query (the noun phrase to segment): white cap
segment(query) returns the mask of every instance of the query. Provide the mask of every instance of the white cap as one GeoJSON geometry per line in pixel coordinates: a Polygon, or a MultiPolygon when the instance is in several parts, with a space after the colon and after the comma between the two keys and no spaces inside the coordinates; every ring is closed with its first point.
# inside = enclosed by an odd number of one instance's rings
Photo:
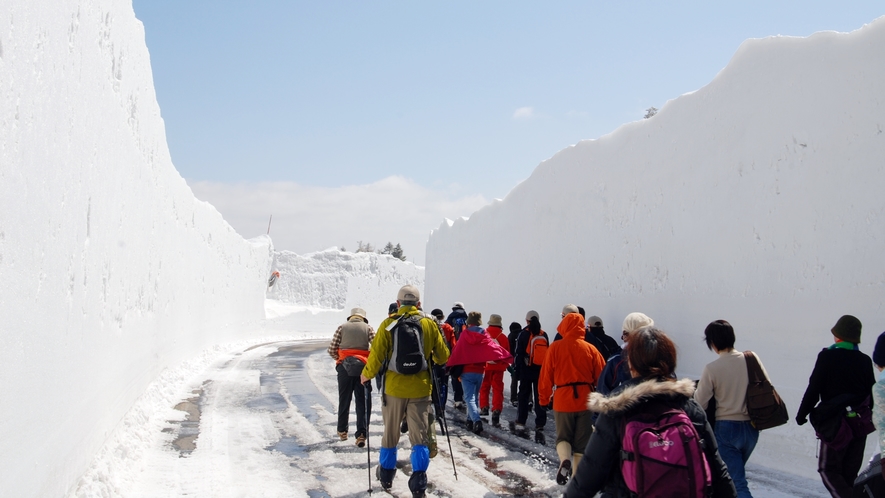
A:
{"type": "Polygon", "coordinates": [[[622,331],[629,333],[634,332],[644,327],[653,326],[655,322],[651,318],[644,314],[639,312],[634,312],[627,315],[623,323],[622,331]]]}

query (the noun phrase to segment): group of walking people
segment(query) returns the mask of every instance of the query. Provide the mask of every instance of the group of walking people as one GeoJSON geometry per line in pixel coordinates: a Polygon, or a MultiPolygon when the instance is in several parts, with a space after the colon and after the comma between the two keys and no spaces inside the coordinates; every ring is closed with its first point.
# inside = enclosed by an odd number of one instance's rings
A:
{"type": "MultiPolygon", "coordinates": [[[[328,352],[335,359],[339,389],[338,436],[348,440],[348,418],[352,396],[356,401],[356,444],[362,448],[366,441],[372,378],[380,377],[384,429],[375,477],[389,490],[396,474],[397,445],[403,432],[408,432],[411,445],[409,489],[415,497],[424,496],[427,486],[426,471],[435,452],[435,419],[443,430],[450,381],[454,397],[452,406],[466,411],[466,430],[482,433],[484,418],[499,427],[504,401],[504,372],[510,372],[510,400],[518,410],[510,429],[524,434],[529,413],[534,412],[535,431],[543,430],[552,409],[559,463],[555,481],[565,487],[564,496],[680,496],[751,497],[744,468],[758,440],[759,430],[747,407],[748,385],[757,381],[748,362],[755,363],[764,383],[771,383],[758,355],[736,351],[734,328],[725,320],[712,321],[703,332],[706,346],[719,357],[704,367],[700,381],[676,378],[677,351],[673,340],[644,313],[629,313],[622,322],[622,346],[605,332],[600,317],[585,318],[584,309],[571,304],[564,306],[553,342],[542,328],[538,312],[528,311],[524,324],[514,321],[505,335],[501,317],[493,313],[484,327],[482,314],[456,302],[447,317],[438,308],[427,314],[422,310],[419,289],[408,285],[401,288],[387,318],[374,330],[368,323],[364,309],[355,308],[333,336],[328,352]]],[[[810,415],[821,444],[818,470],[827,489],[836,497],[850,497],[863,460],[866,435],[873,431],[874,417],[885,448],[885,372],[875,381],[873,362],[881,373],[885,367],[885,332],[879,337],[872,360],[858,349],[862,327],[858,319],[846,314],[831,330],[835,342],[818,356],[795,421],[802,426],[810,415]]]]}

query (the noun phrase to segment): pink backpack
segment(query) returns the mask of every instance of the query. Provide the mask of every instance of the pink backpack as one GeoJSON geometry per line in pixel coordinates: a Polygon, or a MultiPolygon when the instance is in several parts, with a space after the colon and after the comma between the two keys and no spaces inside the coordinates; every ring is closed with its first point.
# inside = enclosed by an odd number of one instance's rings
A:
{"type": "Polygon", "coordinates": [[[624,419],[621,458],[622,475],[628,488],[639,497],[703,498],[711,494],[711,471],[698,433],[687,414],[679,408],[661,408],[650,412],[638,413],[624,419]]]}

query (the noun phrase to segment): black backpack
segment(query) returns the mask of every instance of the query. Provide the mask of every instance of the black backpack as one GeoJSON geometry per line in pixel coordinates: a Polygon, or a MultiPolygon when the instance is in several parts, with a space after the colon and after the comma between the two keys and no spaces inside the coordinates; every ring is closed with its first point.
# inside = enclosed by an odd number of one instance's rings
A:
{"type": "Polygon", "coordinates": [[[411,375],[427,370],[428,366],[423,347],[423,331],[420,323],[422,318],[419,314],[411,316],[404,316],[394,323],[391,330],[392,340],[392,350],[390,360],[389,369],[400,374],[411,375]]]}

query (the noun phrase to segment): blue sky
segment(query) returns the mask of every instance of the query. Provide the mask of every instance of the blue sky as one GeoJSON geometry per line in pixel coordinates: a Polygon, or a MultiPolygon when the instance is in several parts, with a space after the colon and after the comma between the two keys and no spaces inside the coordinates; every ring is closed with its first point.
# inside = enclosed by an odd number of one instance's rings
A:
{"type": "MultiPolygon", "coordinates": [[[[226,187],[256,190],[254,199],[279,188],[281,198],[294,187],[307,200],[363,185],[365,197],[372,198],[373,186],[397,176],[408,190],[420,186],[430,221],[415,220],[424,236],[445,217],[465,216],[490,199],[503,197],[542,161],[568,145],[612,132],[621,124],[641,118],[647,108],[704,86],[722,69],[744,39],[777,35],[805,36],[820,30],[851,31],[885,13],[882,2],[562,2],[345,2],[133,0],[136,15],[144,24],[156,88],[174,164],[200,197],[212,202],[242,235],[249,237],[265,232],[268,216],[243,210],[292,211],[292,205],[239,206],[226,187]]],[[[355,240],[396,241],[396,233],[305,242],[307,231],[286,248],[301,252],[335,245],[355,246],[355,240]]],[[[344,214],[364,216],[390,217],[394,214],[347,207],[344,214]]]]}

